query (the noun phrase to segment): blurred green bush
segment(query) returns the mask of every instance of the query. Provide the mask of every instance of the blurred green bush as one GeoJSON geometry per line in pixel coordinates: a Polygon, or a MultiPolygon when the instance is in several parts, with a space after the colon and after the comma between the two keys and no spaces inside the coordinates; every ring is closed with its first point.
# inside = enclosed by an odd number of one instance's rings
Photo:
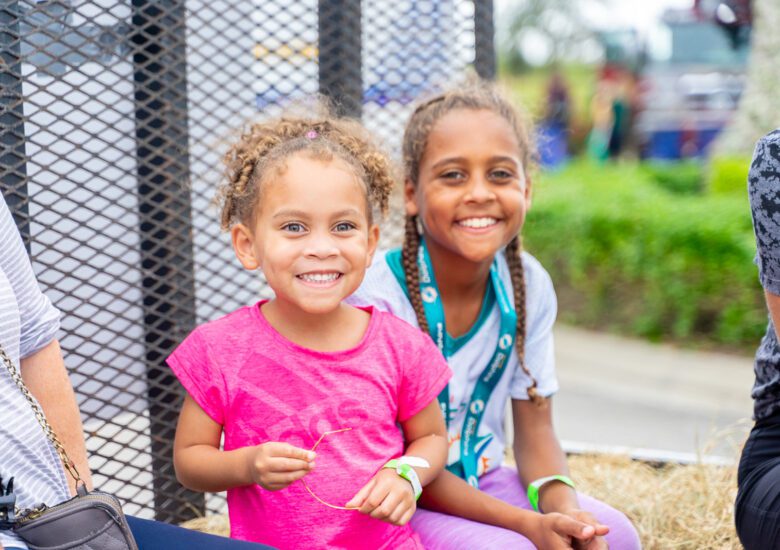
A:
{"type": "Polygon", "coordinates": [[[707,187],[710,192],[717,194],[740,194],[745,195],[747,187],[747,178],[751,160],[749,158],[733,157],[715,157],[709,160],[709,166],[707,176],[707,187]]]}
{"type": "MultiPolygon", "coordinates": [[[[597,166],[577,161],[558,173],[542,173],[535,185],[533,203],[523,231],[525,246],[551,273],[559,298],[559,317],[567,322],[650,338],[700,343],[706,341],[741,348],[755,347],[766,326],[766,312],[753,258],[755,249],[747,198],[730,195],[695,195],[669,191],[659,186],[653,172],[636,164],[597,166]]],[[[690,175],[666,186],[671,189],[691,189],[694,178],[690,175]]]]}
{"type": "Polygon", "coordinates": [[[649,177],[653,181],[658,185],[663,188],[674,193],[683,194],[700,194],[704,189],[704,171],[701,163],[696,160],[687,160],[682,162],[649,161],[642,164],[642,169],[649,177]]]}

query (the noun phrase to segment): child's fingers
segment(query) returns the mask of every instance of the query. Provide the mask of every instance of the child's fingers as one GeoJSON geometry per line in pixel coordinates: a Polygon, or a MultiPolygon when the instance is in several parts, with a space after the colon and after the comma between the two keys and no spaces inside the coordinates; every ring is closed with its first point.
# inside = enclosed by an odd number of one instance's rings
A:
{"type": "Polygon", "coordinates": [[[316,453],[312,451],[304,449],[282,442],[272,442],[266,444],[269,456],[274,457],[284,457],[292,459],[296,459],[306,461],[314,460],[316,453]]]}
{"type": "Polygon", "coordinates": [[[305,476],[309,473],[309,469],[304,469],[300,470],[286,472],[271,472],[268,474],[269,478],[272,482],[281,482],[283,483],[295,481],[305,476]]]}
{"type": "Polygon", "coordinates": [[[559,535],[570,536],[579,539],[591,539],[595,534],[595,528],[592,526],[565,515],[559,515],[554,524],[554,529],[559,535]]]}
{"type": "Polygon", "coordinates": [[[379,505],[372,510],[370,514],[371,517],[392,522],[392,517],[395,513],[402,502],[402,496],[392,491],[389,491],[379,505]]]}
{"type": "Polygon", "coordinates": [[[273,473],[268,474],[267,479],[267,486],[273,490],[277,490],[286,487],[292,483],[302,478],[310,472],[307,470],[300,470],[295,472],[273,473]]]}
{"type": "Polygon", "coordinates": [[[410,504],[403,499],[402,499],[396,507],[394,511],[387,517],[388,521],[396,525],[404,525],[401,522],[402,518],[411,510],[413,511],[415,507],[414,504],[410,504]]]}
{"type": "Polygon", "coordinates": [[[361,488],[349,502],[344,505],[347,507],[355,507],[359,508],[363,506],[365,500],[375,486],[376,482],[373,477],[368,483],[361,488]]]}
{"type": "Polygon", "coordinates": [[[401,526],[405,525],[410,521],[414,514],[416,510],[416,505],[411,507],[405,512],[401,518],[397,523],[397,525],[401,526]]]}
{"type": "Polygon", "coordinates": [[[382,505],[389,492],[389,488],[382,483],[376,482],[360,507],[360,513],[369,514],[373,517],[376,517],[373,512],[382,505]]]}
{"type": "Polygon", "coordinates": [[[594,527],[596,536],[603,536],[608,534],[609,530],[608,526],[599,522],[594,515],[587,511],[583,510],[579,510],[574,514],[568,514],[572,517],[578,520],[590,525],[594,527]]]}
{"type": "Polygon", "coordinates": [[[307,471],[312,470],[316,462],[284,457],[272,457],[268,459],[268,470],[272,472],[294,472],[302,470],[307,471]]]}

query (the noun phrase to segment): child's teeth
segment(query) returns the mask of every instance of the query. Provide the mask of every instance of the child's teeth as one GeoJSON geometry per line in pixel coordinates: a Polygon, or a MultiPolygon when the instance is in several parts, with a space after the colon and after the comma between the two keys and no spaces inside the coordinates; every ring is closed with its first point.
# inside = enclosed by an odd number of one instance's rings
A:
{"type": "Polygon", "coordinates": [[[329,282],[334,280],[338,277],[338,273],[333,273],[329,274],[304,274],[300,277],[309,282],[329,282]]]}
{"type": "Polygon", "coordinates": [[[460,220],[459,224],[467,227],[476,228],[483,228],[495,224],[497,220],[494,218],[469,218],[471,219],[460,220]]]}

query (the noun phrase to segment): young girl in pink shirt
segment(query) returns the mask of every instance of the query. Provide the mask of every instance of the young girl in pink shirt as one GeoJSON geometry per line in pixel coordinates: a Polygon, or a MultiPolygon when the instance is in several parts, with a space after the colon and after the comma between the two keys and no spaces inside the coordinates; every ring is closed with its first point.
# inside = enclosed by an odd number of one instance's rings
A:
{"type": "Polygon", "coordinates": [[[355,121],[323,118],[286,118],[251,126],[225,156],[229,174],[221,193],[222,227],[230,232],[236,257],[247,270],[261,270],[276,296],[197,327],[167,360],[187,391],[175,437],[174,458],[178,480],[193,491],[227,491],[232,537],[287,548],[423,548],[409,524],[422,488],[442,470],[447,456],[446,429],[436,398],[452,374],[432,340],[414,327],[373,307],[355,308],[342,302],[359,287],[377,245],[379,229],[374,222],[374,211],[385,211],[393,183],[389,163],[355,121]]]}

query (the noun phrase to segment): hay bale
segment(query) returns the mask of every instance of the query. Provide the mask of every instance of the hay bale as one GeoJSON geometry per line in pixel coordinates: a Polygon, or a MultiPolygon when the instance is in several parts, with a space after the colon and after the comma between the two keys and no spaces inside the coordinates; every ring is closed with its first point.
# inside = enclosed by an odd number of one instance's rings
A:
{"type": "MultiPolygon", "coordinates": [[[[705,465],[677,465],[653,466],[624,456],[602,455],[571,455],[568,460],[572,476],[577,482],[579,490],[601,500],[626,513],[638,530],[645,550],[696,550],[707,549],[736,550],[741,548],[734,528],[733,517],[733,505],[736,495],[736,467],[705,465]]],[[[230,534],[227,515],[214,515],[188,521],[181,526],[226,537],[230,534]]]]}
{"type": "Polygon", "coordinates": [[[196,518],[180,524],[180,526],[202,532],[222,536],[229,537],[230,531],[228,516],[224,514],[212,515],[200,518],[196,518]]]}
{"type": "Polygon", "coordinates": [[[646,550],[742,549],[735,531],[733,517],[733,506],[736,496],[736,468],[701,464],[689,465],[668,465],[657,467],[625,457],[605,455],[582,455],[569,457],[569,465],[579,490],[603,501],[624,512],[634,523],[646,550]]]}

